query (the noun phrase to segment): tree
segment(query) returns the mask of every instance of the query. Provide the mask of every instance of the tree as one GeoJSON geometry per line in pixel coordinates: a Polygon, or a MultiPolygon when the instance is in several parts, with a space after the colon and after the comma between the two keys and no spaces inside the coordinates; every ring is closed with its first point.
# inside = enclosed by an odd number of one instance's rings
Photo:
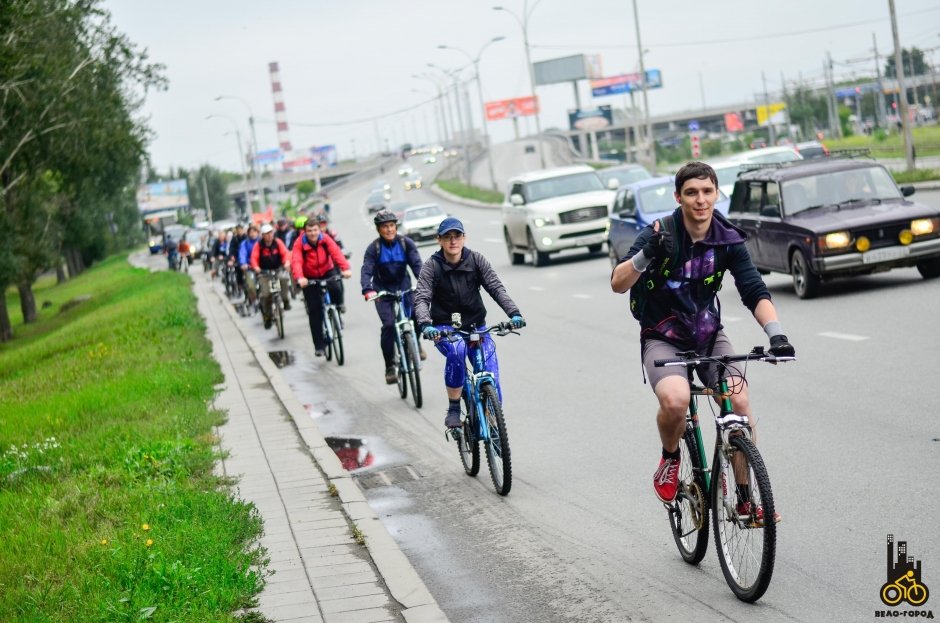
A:
{"type": "MultiPolygon", "coordinates": [[[[162,66],[148,63],[146,56],[110,24],[110,14],[99,8],[100,0],[5,0],[0,15],[0,202],[9,250],[0,254],[0,292],[4,297],[7,286],[15,283],[20,291],[24,320],[29,323],[37,316],[31,287],[40,272],[58,264],[64,256],[73,272],[133,239],[139,227],[131,192],[144,156],[149,132],[143,122],[135,117],[149,88],[163,88],[162,66]]],[[[5,301],[0,306],[0,341],[12,337],[5,301]]]]}
{"type": "Polygon", "coordinates": [[[297,183],[295,187],[299,202],[302,203],[313,194],[316,189],[313,181],[308,180],[304,180],[297,183]]]}
{"type": "Polygon", "coordinates": [[[799,125],[803,136],[809,138],[814,136],[816,131],[826,126],[828,122],[828,111],[825,96],[800,85],[790,97],[789,111],[791,123],[799,125]]]}
{"type": "Polygon", "coordinates": [[[202,182],[205,178],[213,220],[227,219],[232,212],[233,203],[227,192],[227,185],[224,177],[218,169],[206,164],[195,170],[188,173],[181,169],[178,176],[187,178],[190,207],[192,211],[202,211],[207,214],[205,202],[205,195],[202,182]]]}
{"type": "MultiPolygon", "coordinates": [[[[902,48],[902,60],[905,76],[910,76],[923,75],[931,72],[924,59],[923,51],[913,46],[910,50],[902,48]]],[[[896,63],[893,51],[887,58],[887,62],[885,66],[884,73],[887,78],[896,78],[896,63]]]]}

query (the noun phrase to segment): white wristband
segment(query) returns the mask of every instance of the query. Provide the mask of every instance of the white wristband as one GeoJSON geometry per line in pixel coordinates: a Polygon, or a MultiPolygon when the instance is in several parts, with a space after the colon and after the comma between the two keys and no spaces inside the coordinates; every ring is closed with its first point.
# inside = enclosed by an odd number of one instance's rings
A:
{"type": "Polygon", "coordinates": [[[641,250],[640,252],[635,255],[631,258],[634,268],[638,272],[644,272],[651,262],[652,260],[646,257],[645,253],[641,250]]]}

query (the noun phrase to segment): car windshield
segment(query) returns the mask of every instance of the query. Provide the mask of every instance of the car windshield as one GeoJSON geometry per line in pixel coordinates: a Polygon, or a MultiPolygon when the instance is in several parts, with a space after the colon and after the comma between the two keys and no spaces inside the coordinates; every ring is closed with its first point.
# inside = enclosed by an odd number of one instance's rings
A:
{"type": "Polygon", "coordinates": [[[641,211],[647,214],[670,211],[673,211],[678,205],[674,196],[674,183],[670,182],[640,189],[639,194],[641,211]]]}
{"type": "Polygon", "coordinates": [[[718,180],[718,186],[732,186],[737,179],[738,174],[741,169],[741,165],[733,165],[735,166],[720,167],[716,167],[715,170],[718,180]]]}
{"type": "Polygon", "coordinates": [[[549,198],[606,189],[596,173],[592,172],[574,174],[534,181],[527,184],[526,192],[528,202],[534,202],[549,198]]]}
{"type": "Polygon", "coordinates": [[[605,185],[612,179],[617,179],[620,186],[623,186],[638,181],[651,178],[652,177],[646,170],[640,167],[624,169],[612,169],[599,171],[599,174],[605,185]]]}
{"type": "Polygon", "coordinates": [[[415,220],[440,216],[444,216],[444,211],[439,206],[435,205],[433,206],[428,206],[410,209],[405,212],[404,219],[407,220],[415,220]]]}
{"type": "Polygon", "coordinates": [[[782,182],[781,188],[785,213],[791,215],[801,212],[809,208],[827,205],[834,205],[859,200],[870,201],[902,198],[901,194],[887,170],[877,165],[868,168],[828,173],[782,182]]]}

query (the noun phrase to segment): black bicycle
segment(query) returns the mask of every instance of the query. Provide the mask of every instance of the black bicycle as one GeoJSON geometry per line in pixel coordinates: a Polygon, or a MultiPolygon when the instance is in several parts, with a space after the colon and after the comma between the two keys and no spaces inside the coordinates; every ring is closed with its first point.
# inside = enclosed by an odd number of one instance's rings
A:
{"type": "Polygon", "coordinates": [[[324,279],[311,279],[308,283],[320,285],[321,294],[323,333],[325,341],[325,356],[328,361],[332,360],[335,354],[337,365],[343,366],[345,359],[342,333],[343,325],[342,316],[337,306],[332,302],[327,284],[333,281],[339,281],[343,278],[339,276],[334,276],[324,279]]]}
{"type": "Polygon", "coordinates": [[[401,398],[406,400],[409,384],[416,408],[422,408],[423,402],[420,375],[421,366],[420,351],[417,340],[417,335],[413,322],[405,313],[404,296],[407,292],[397,291],[380,291],[373,300],[392,300],[394,304],[395,323],[396,363],[398,368],[397,383],[401,398]]]}
{"type": "Polygon", "coordinates": [[[284,329],[284,314],[279,276],[279,271],[273,270],[265,270],[261,272],[261,278],[267,279],[268,283],[269,295],[271,297],[270,306],[270,318],[272,323],[276,328],[279,338],[283,339],[285,334],[284,329]]]}
{"type": "Polygon", "coordinates": [[[747,416],[733,413],[730,388],[724,374],[718,374],[721,379],[713,389],[694,385],[692,374],[697,365],[716,364],[720,370],[746,380],[746,361],[773,363],[795,361],[795,357],[774,357],[759,346],[744,355],[701,356],[691,351],[676,353],[676,358],[654,360],[655,367],[682,366],[686,368],[691,392],[685,432],[680,443],[681,456],[678,493],[674,501],[666,506],[671,530],[681,555],[689,564],[698,564],[706,554],[708,537],[708,517],[710,509],[719,561],[726,581],[734,594],[743,601],[755,602],[765,593],[771,580],[775,557],[777,515],[768,472],[762,458],[751,438],[751,430],[747,416]],[[716,437],[712,471],[710,475],[698,419],[697,400],[700,395],[719,399],[720,409],[715,413],[716,437]],[[737,365],[743,362],[745,366],[743,370],[737,365]]]}

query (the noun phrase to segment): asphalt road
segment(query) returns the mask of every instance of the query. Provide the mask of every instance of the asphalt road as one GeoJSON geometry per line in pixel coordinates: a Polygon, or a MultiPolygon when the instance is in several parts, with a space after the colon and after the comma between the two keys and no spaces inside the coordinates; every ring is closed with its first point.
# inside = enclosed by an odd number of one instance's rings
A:
{"type": "MultiPolygon", "coordinates": [[[[607,257],[588,258],[572,251],[540,269],[510,265],[502,242],[499,211],[446,205],[425,190],[404,192],[398,179],[388,175],[396,194],[417,202],[438,201],[467,225],[467,246],[487,255],[530,324],[520,335],[497,340],[514,471],[513,491],[505,499],[494,494],[484,464],[477,479],[463,475],[455,446],[444,437],[443,357],[432,350],[422,373],[426,406],[418,411],[384,383],[377,315],[359,295],[358,276],[362,253],[376,233],[361,209],[370,184],[355,186],[333,197],[334,225],[352,250],[355,278],[347,284],[346,366],[315,359],[302,305],[287,313],[287,339],[280,341],[255,318],[250,320],[271,350],[292,350],[297,359],[283,371],[325,434],[364,437],[377,462],[360,475],[368,497],[449,617],[456,622],[595,621],[834,621],[867,620],[883,606],[878,597],[885,578],[886,534],[908,542],[908,553],[923,562],[925,583],[940,569],[940,503],[933,483],[940,472],[940,431],[934,382],[940,335],[933,305],[940,301],[940,280],[923,281],[913,268],[831,284],[815,301],[797,300],[785,275],[766,277],[783,324],[800,361],[778,367],[754,365],[748,369],[753,408],[759,419],[761,447],[781,515],[775,571],[769,591],[756,606],[737,601],[726,586],[711,543],[705,560],[696,568],[683,562],[675,549],[662,505],[654,498],[650,481],[659,457],[654,398],[640,371],[637,323],[629,315],[626,296],[611,294],[607,257]],[[381,470],[391,485],[370,474],[381,470]]],[[[730,279],[721,294],[725,326],[740,351],[767,340],[741,304],[730,279]]],[[[702,422],[707,444],[714,439],[705,409],[702,422]]],[[[490,321],[504,318],[490,301],[490,321]]],[[[438,165],[416,165],[426,176],[438,165]]]]}

